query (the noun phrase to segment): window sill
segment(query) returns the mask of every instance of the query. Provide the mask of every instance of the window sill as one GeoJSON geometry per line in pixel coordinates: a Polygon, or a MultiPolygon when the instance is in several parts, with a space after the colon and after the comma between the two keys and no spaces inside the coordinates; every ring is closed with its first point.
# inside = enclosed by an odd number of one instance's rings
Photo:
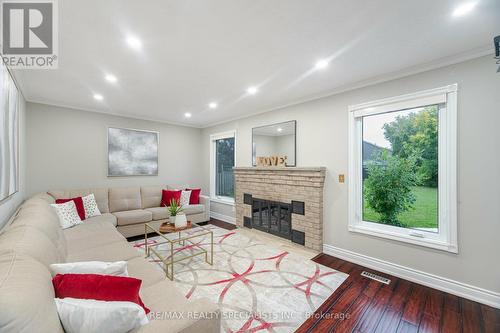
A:
{"type": "Polygon", "coordinates": [[[429,238],[421,238],[396,232],[382,231],[376,228],[363,225],[349,225],[348,229],[350,232],[354,232],[387,239],[394,240],[402,242],[445,251],[457,254],[458,252],[458,248],[456,244],[452,244],[441,240],[429,238]]]}
{"type": "Polygon", "coordinates": [[[226,197],[211,197],[210,200],[212,202],[228,205],[233,206],[235,205],[235,201],[234,198],[226,197]]]}

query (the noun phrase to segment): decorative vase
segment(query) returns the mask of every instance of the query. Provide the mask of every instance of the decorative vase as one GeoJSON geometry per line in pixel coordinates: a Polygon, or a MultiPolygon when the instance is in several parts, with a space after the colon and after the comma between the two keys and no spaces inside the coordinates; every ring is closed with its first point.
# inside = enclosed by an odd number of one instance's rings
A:
{"type": "Polygon", "coordinates": [[[176,228],[178,228],[185,227],[187,224],[187,219],[185,214],[184,213],[180,213],[170,218],[174,220],[173,222],[176,228]]]}

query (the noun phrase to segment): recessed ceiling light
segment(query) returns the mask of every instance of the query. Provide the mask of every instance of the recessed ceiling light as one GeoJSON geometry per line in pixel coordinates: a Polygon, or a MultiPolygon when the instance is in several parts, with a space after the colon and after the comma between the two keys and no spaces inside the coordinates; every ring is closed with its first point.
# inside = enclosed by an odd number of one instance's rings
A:
{"type": "Polygon", "coordinates": [[[284,130],[281,128],[277,128],[278,133],[279,132],[282,132],[284,130]]]}
{"type": "Polygon", "coordinates": [[[477,2],[466,2],[468,3],[464,3],[455,8],[455,9],[452,14],[452,16],[456,17],[460,17],[465,15],[474,9],[477,4],[477,2]]]}
{"type": "Polygon", "coordinates": [[[188,112],[186,112],[185,114],[184,112],[184,117],[187,118],[191,118],[192,114],[188,112]]]}
{"type": "Polygon", "coordinates": [[[210,104],[208,105],[210,109],[216,109],[218,106],[218,104],[214,102],[210,102],[212,103],[208,103],[210,104]]]}
{"type": "Polygon", "coordinates": [[[249,95],[254,95],[258,92],[258,88],[254,86],[249,87],[247,90],[246,90],[249,95]]]}
{"type": "Polygon", "coordinates": [[[117,80],[116,76],[115,76],[111,74],[106,74],[105,77],[106,81],[107,81],[111,83],[116,83],[117,81],[117,80]]]}
{"type": "Polygon", "coordinates": [[[141,40],[134,36],[128,36],[126,40],[127,43],[132,49],[139,50],[142,48],[142,44],[141,40]]]}
{"type": "Polygon", "coordinates": [[[103,96],[100,94],[94,94],[93,97],[96,101],[97,100],[102,101],[103,100],[103,96]]]}
{"type": "Polygon", "coordinates": [[[319,69],[324,69],[329,66],[329,61],[324,59],[322,60],[317,61],[315,65],[315,69],[321,70],[319,69]]]}

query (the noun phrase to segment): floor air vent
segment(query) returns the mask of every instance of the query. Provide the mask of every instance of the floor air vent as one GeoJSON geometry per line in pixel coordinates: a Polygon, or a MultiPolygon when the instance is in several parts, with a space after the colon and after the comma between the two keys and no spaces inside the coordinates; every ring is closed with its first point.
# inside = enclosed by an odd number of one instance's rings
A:
{"type": "Polygon", "coordinates": [[[390,285],[390,279],[385,278],[383,277],[369,272],[363,271],[360,275],[377,281],[388,285],[389,283],[390,285]]]}

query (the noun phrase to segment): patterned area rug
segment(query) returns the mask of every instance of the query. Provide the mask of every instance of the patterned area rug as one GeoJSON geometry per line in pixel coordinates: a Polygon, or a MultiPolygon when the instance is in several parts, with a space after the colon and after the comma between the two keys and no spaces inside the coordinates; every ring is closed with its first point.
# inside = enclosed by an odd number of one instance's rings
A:
{"type": "MultiPolygon", "coordinates": [[[[227,230],[211,225],[205,225],[182,233],[193,234],[202,230],[209,230],[214,232],[214,262],[212,266],[205,261],[206,256],[202,255],[174,264],[174,282],[187,298],[194,299],[205,297],[218,304],[222,313],[222,332],[294,332],[334,291],[349,275],[318,264],[299,254],[284,251],[273,247],[256,238],[249,238],[237,230],[227,230]]],[[[193,243],[175,247],[175,258],[198,251],[200,247],[210,249],[210,235],[193,239],[193,243]]],[[[166,255],[171,250],[168,244],[161,244],[156,249],[166,255]]],[[[144,252],[144,240],[130,242],[140,251],[144,252]]],[[[148,238],[148,245],[161,242],[161,237],[148,238]]],[[[150,260],[156,262],[158,269],[163,271],[162,262],[150,257],[150,260]]],[[[178,237],[172,234],[167,237],[178,237]]]]}

